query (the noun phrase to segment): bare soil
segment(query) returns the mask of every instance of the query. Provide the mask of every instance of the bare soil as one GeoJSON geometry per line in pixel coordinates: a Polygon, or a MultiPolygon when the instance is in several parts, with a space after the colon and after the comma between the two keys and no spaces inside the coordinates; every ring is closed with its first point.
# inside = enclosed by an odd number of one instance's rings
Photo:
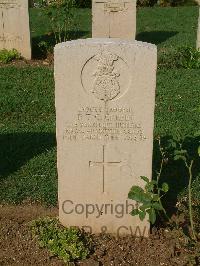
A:
{"type": "MultiPolygon", "coordinates": [[[[189,258],[193,255],[191,251],[183,247],[182,243],[183,239],[177,234],[165,229],[158,232],[154,232],[149,239],[136,239],[130,236],[118,239],[108,235],[93,236],[94,246],[94,252],[87,260],[68,264],[71,265],[79,265],[83,266],[90,265],[141,265],[139,266],[147,265],[151,266],[164,265],[198,265],[198,256],[196,259],[197,264],[189,264],[189,258]]],[[[39,247],[35,239],[32,239],[29,224],[30,221],[45,216],[54,217],[58,215],[58,208],[46,208],[38,204],[31,204],[27,203],[19,206],[7,205],[0,205],[0,266],[9,265],[26,265],[24,266],[32,265],[36,266],[37,265],[66,265],[60,260],[53,256],[45,249],[39,247]]]]}

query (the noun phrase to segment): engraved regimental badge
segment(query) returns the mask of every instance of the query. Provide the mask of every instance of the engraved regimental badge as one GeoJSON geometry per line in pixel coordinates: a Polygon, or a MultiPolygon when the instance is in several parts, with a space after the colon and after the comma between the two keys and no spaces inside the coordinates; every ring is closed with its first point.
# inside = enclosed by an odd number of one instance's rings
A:
{"type": "Polygon", "coordinates": [[[115,70],[115,64],[114,66],[115,61],[117,61],[119,57],[116,55],[109,52],[102,52],[94,57],[94,58],[98,63],[97,69],[95,73],[94,72],[95,79],[93,88],[92,92],[96,98],[105,102],[106,102],[115,98],[120,92],[120,86],[118,81],[118,77],[121,75],[115,70]]]}
{"type": "Polygon", "coordinates": [[[130,86],[131,78],[129,68],[127,64],[123,58],[109,50],[103,49],[101,48],[96,54],[87,59],[85,63],[82,68],[81,75],[81,83],[84,90],[88,95],[93,96],[97,100],[103,102],[107,105],[110,101],[114,101],[122,97],[128,90],[130,86]]]}

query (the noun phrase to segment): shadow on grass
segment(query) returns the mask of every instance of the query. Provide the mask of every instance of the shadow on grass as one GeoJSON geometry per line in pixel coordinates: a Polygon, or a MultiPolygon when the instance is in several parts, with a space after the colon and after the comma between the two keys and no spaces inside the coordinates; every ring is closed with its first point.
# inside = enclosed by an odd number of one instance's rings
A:
{"type": "MultiPolygon", "coordinates": [[[[55,134],[51,133],[14,133],[12,134],[4,134],[0,135],[0,179],[4,179],[11,174],[17,171],[31,159],[43,153],[56,146],[56,139],[55,134]]],[[[188,185],[188,172],[184,165],[183,160],[173,161],[169,155],[169,160],[164,166],[160,181],[161,183],[166,182],[169,184],[170,189],[164,199],[164,204],[169,214],[173,214],[175,210],[175,206],[177,202],[178,196],[188,185]]],[[[187,149],[191,157],[196,157],[198,147],[200,143],[200,138],[198,137],[194,138],[190,137],[186,137],[183,142],[184,144],[183,149],[187,149]]],[[[161,158],[160,153],[158,142],[157,140],[154,140],[153,161],[153,177],[156,178],[156,170],[159,170],[161,158]]],[[[194,179],[200,172],[200,159],[195,161],[193,169],[193,173],[194,179]]],[[[161,138],[162,147],[166,147],[167,140],[173,139],[170,135],[165,137],[161,138]]],[[[49,189],[54,191],[54,188],[50,186],[49,189]]]]}
{"type": "Polygon", "coordinates": [[[56,139],[55,134],[51,133],[15,133],[11,134],[4,134],[0,135],[0,180],[5,178],[12,173],[20,169],[28,161],[32,158],[50,149],[56,145],[56,139]]]}
{"type": "Polygon", "coordinates": [[[166,41],[168,39],[174,36],[179,33],[176,31],[153,31],[149,32],[142,32],[138,34],[137,33],[136,40],[140,41],[147,42],[158,45],[159,44],[166,41]]]}
{"type": "MultiPolygon", "coordinates": [[[[170,189],[163,201],[164,204],[169,213],[172,214],[176,209],[176,204],[178,199],[178,195],[186,188],[188,187],[189,178],[189,174],[187,169],[183,161],[181,160],[174,161],[169,153],[167,163],[164,165],[160,181],[160,183],[167,182],[170,189]]],[[[190,158],[195,158],[195,162],[193,168],[193,178],[197,177],[200,172],[200,159],[198,156],[198,148],[200,144],[200,137],[187,137],[180,142],[183,143],[183,149],[188,151],[190,158]]],[[[153,178],[156,178],[157,174],[156,175],[156,170],[158,171],[160,167],[161,160],[161,156],[159,147],[158,140],[154,140],[153,161],[153,178]]],[[[168,141],[174,138],[171,136],[168,136],[161,138],[161,143],[162,147],[166,147],[168,141]]]]}
{"type": "MultiPolygon", "coordinates": [[[[47,57],[48,50],[52,53],[53,53],[53,49],[56,43],[55,38],[53,33],[50,33],[42,36],[34,37],[32,39],[32,57],[35,59],[43,59],[47,57]],[[42,42],[44,45],[41,46],[42,42]],[[44,46],[45,44],[45,48],[44,46]]],[[[77,39],[81,38],[88,37],[89,31],[72,31],[68,32],[68,39],[70,40],[77,39]]]]}

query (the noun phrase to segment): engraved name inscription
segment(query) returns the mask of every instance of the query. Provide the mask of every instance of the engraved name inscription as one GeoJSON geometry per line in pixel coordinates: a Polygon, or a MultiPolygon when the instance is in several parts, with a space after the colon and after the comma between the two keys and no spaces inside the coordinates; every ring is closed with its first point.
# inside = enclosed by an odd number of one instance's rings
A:
{"type": "Polygon", "coordinates": [[[0,8],[3,9],[8,9],[13,8],[20,7],[20,4],[14,0],[13,1],[11,0],[8,1],[4,0],[6,1],[0,0],[0,8]]]}
{"type": "Polygon", "coordinates": [[[125,3],[119,3],[111,2],[107,2],[109,3],[105,3],[104,6],[104,10],[107,12],[117,12],[124,11],[125,9],[125,3]]]}
{"type": "Polygon", "coordinates": [[[0,36],[0,42],[9,42],[18,41],[22,41],[22,37],[18,36],[16,36],[4,33],[4,35],[2,36],[0,36]]]}
{"type": "Polygon", "coordinates": [[[105,109],[103,107],[99,106],[100,107],[83,107],[79,110],[77,114],[77,118],[74,122],[70,122],[66,124],[64,131],[64,139],[70,141],[90,141],[94,140],[105,141],[142,141],[146,139],[142,127],[140,123],[135,121],[133,110],[130,108],[123,108],[119,107],[113,108],[108,108],[105,113],[105,109]]]}

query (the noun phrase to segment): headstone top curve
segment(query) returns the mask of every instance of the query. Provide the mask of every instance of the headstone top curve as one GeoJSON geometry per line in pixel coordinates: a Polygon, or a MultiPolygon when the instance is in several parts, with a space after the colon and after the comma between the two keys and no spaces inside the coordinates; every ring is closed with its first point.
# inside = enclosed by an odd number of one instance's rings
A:
{"type": "Polygon", "coordinates": [[[86,39],[81,39],[64,42],[57,44],[54,48],[55,51],[63,48],[70,47],[78,45],[93,45],[91,44],[100,45],[109,45],[111,44],[116,45],[114,44],[121,46],[125,45],[130,46],[134,46],[146,48],[151,49],[157,51],[157,46],[154,44],[149,43],[140,41],[132,40],[124,40],[113,38],[90,38],[86,39]]]}

